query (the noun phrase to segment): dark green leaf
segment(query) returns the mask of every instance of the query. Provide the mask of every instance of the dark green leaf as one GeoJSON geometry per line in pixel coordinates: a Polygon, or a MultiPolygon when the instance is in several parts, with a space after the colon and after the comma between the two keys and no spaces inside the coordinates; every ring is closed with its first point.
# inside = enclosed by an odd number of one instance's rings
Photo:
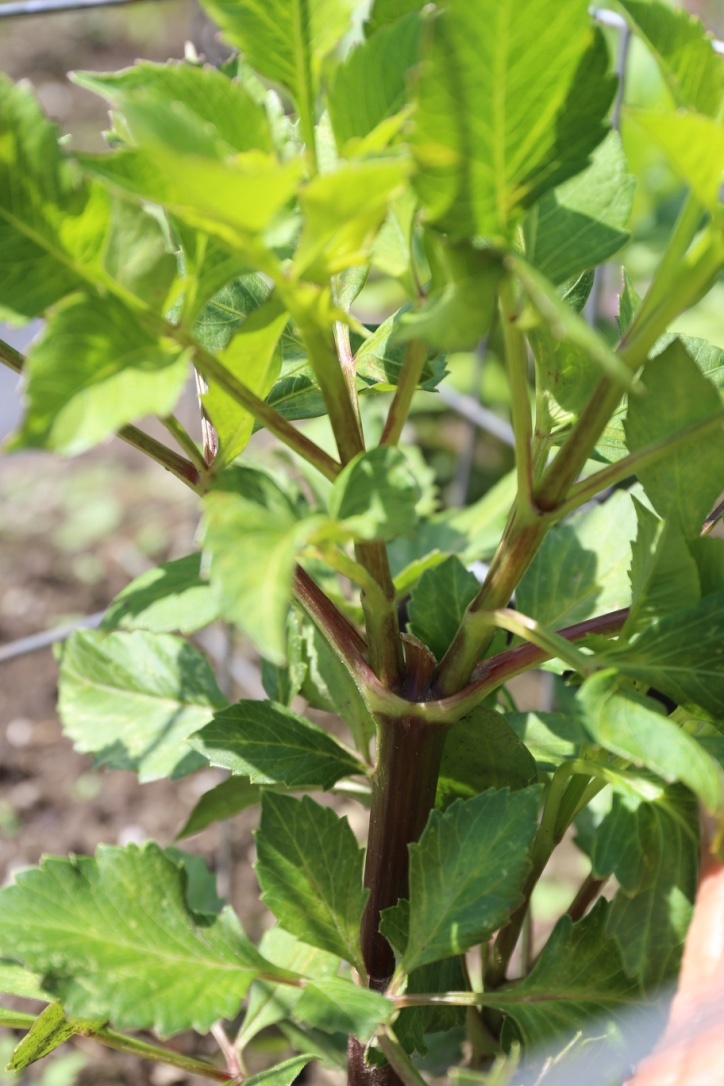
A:
{"type": "Polygon", "coordinates": [[[586,733],[579,719],[575,716],[562,713],[537,712],[507,714],[506,719],[513,731],[525,745],[541,769],[547,772],[554,770],[563,762],[577,757],[581,747],[587,740],[586,733]]]}
{"type": "MultiPolygon", "coordinates": [[[[400,322],[408,308],[404,306],[376,328],[369,338],[363,340],[355,355],[355,366],[358,377],[373,388],[379,385],[390,391],[398,384],[405,353],[405,347],[398,334],[400,322]]],[[[425,363],[420,378],[419,387],[430,391],[439,384],[445,373],[444,357],[436,356],[425,363]]]]}
{"type": "Polygon", "coordinates": [[[277,1065],[245,1079],[245,1086],[290,1086],[298,1080],[305,1068],[314,1057],[305,1053],[304,1055],[295,1056],[277,1065]]]}
{"type": "Polygon", "coordinates": [[[331,1033],[344,1032],[365,1042],[369,1040],[379,1026],[391,1018],[393,1004],[375,991],[359,987],[346,979],[329,977],[319,984],[308,984],[294,1010],[295,1017],[310,1025],[331,1033]]]}
{"type": "Polygon", "coordinates": [[[631,794],[615,793],[611,810],[595,831],[592,858],[594,871],[599,878],[614,873],[620,885],[608,916],[607,929],[621,947],[626,970],[652,992],[657,991],[663,982],[676,975],[681,958],[684,940],[691,917],[697,882],[698,852],[698,820],[696,803],[686,789],[676,786],[667,790],[665,801],[650,804],[631,794]]]}
{"type": "MultiPolygon", "coordinates": [[[[403,1009],[394,1023],[395,1035],[409,1053],[415,1051],[425,1056],[429,1050],[427,1034],[451,1030],[465,1023],[466,1008],[451,1006],[423,1006],[403,1009]]],[[[406,994],[463,991],[469,989],[469,980],[461,957],[457,956],[423,966],[411,973],[407,981],[406,994]]]]}
{"type": "Polygon", "coordinates": [[[139,628],[154,632],[179,631],[187,635],[218,619],[218,606],[210,585],[200,575],[201,554],[196,553],[158,566],[132,581],[112,602],[103,620],[102,630],[139,628]]]}
{"type": "Polygon", "coordinates": [[[470,798],[489,788],[499,789],[505,787],[515,790],[524,788],[536,782],[536,767],[532,756],[500,713],[484,708],[478,708],[468,716],[456,723],[447,736],[437,785],[436,806],[446,809],[456,798],[470,798]]]}
{"type": "Polygon", "coordinates": [[[601,35],[593,31],[584,5],[575,0],[534,0],[526,6],[525,18],[515,18],[509,6],[490,0],[470,4],[467,0],[450,0],[434,25],[432,40],[420,78],[414,145],[419,171],[416,183],[430,219],[454,237],[510,235],[523,210],[560,183],[580,172],[605,134],[604,120],[616,85],[607,73],[608,55],[601,35]]]}
{"type": "Polygon", "coordinates": [[[289,788],[314,788],[329,789],[343,776],[364,772],[364,767],[325,731],[281,705],[269,701],[241,701],[214,715],[213,721],[190,739],[192,747],[200,752],[210,763],[230,770],[234,775],[247,776],[254,784],[281,784],[289,788]]]}
{"type": "Polygon", "coordinates": [[[714,714],[715,719],[720,719],[724,695],[724,591],[718,591],[706,597],[696,605],[654,622],[627,648],[610,654],[611,661],[622,673],[638,679],[662,691],[681,704],[693,703],[714,714]]]}
{"type": "Polygon", "coordinates": [[[363,856],[346,819],[340,819],[330,808],[323,808],[306,796],[301,799],[264,792],[260,827],[256,835],[257,859],[256,870],[263,892],[263,900],[287,930],[305,942],[339,956],[358,966],[361,961],[360,940],[360,924],[367,893],[362,887],[363,856]]]}
{"type": "Polygon", "coordinates": [[[700,598],[700,581],[696,563],[687,547],[684,537],[674,523],[660,520],[644,506],[634,498],[638,527],[637,535],[632,544],[632,557],[630,575],[632,594],[631,610],[624,629],[627,636],[646,628],[652,620],[684,608],[700,598]]]}
{"type": "Polygon", "coordinates": [[[520,901],[529,866],[527,854],[537,828],[538,814],[538,787],[515,792],[490,790],[472,799],[456,801],[444,814],[434,810],[419,843],[410,845],[410,916],[409,939],[401,964],[406,972],[423,965],[464,951],[488,938],[507,918],[520,901]]]}
{"type": "Polygon", "coordinates": [[[265,961],[243,936],[234,913],[227,909],[219,917],[198,919],[186,906],[184,874],[155,844],[150,842],[141,848],[100,846],[96,858],[78,857],[70,860],[47,857],[39,867],[22,871],[12,885],[0,891],[0,944],[37,971],[46,974],[45,983],[74,1016],[105,1016],[122,1028],[154,1028],[164,1036],[192,1027],[204,1032],[220,1017],[234,1018],[251,980],[260,972],[285,975],[265,961]]]}
{"type": "Polygon", "coordinates": [[[22,427],[14,442],[14,447],[41,447],[75,455],[99,443],[126,424],[148,414],[171,415],[188,376],[188,358],[172,341],[156,337],[128,307],[106,296],[102,302],[77,295],[67,300],[53,315],[39,343],[31,350],[28,361],[28,411],[22,427]]]}
{"type": "Polygon", "coordinates": [[[260,276],[254,273],[248,273],[225,281],[220,290],[216,291],[200,313],[193,327],[194,337],[211,351],[216,352],[224,349],[249,317],[269,298],[270,288],[260,276]]]}
{"type": "Polygon", "coordinates": [[[394,538],[411,532],[416,523],[416,506],[421,496],[404,453],[395,446],[381,446],[368,452],[361,453],[348,463],[335,481],[329,499],[330,516],[341,523],[344,530],[356,538],[365,540],[394,538]]]}
{"type": "Polygon", "coordinates": [[[486,993],[486,1003],[503,1011],[512,1018],[525,1044],[531,1046],[549,1041],[552,1035],[577,1031],[588,1021],[605,1016],[620,1022],[627,1010],[641,999],[641,992],[637,983],[626,975],[619,947],[614,939],[606,936],[608,902],[599,902],[589,915],[574,925],[567,916],[558,922],[531,973],[508,991],[486,993]]]}
{"type": "Polygon", "coordinates": [[[680,341],[675,341],[647,367],[644,374],[645,394],[630,399],[625,426],[628,447],[632,452],[652,443],[672,436],[686,427],[718,414],[722,416],[722,427],[718,431],[690,441],[654,464],[640,470],[639,476],[646,492],[657,512],[663,517],[671,517],[686,536],[693,537],[699,534],[703,522],[720,493],[724,474],[724,410],[718,390],[701,372],[680,341]]]}
{"type": "Polygon", "coordinates": [[[201,831],[215,822],[229,818],[260,802],[261,794],[260,786],[243,777],[231,777],[204,794],[194,808],[183,827],[177,835],[177,839],[183,839],[201,831]]]}
{"type": "Polygon", "coordinates": [[[696,562],[700,579],[702,597],[718,592],[724,592],[724,539],[705,537],[689,541],[689,550],[696,562]]]}
{"type": "Polygon", "coordinates": [[[664,3],[638,0],[619,0],[631,26],[644,40],[654,55],[677,106],[686,107],[714,116],[718,113],[724,94],[724,65],[712,46],[710,38],[701,22],[682,8],[672,8],[664,3]]]}
{"type": "Polygon", "coordinates": [[[635,178],[627,172],[627,165],[618,134],[612,132],[593,154],[591,164],[578,175],[544,196],[527,217],[524,227],[527,259],[556,285],[607,260],[626,244],[629,238],[627,228],[633,204],[635,178]]]}
{"type": "Polygon", "coordinates": [[[479,592],[480,584],[474,574],[468,571],[457,556],[450,556],[435,567],[424,572],[412,593],[408,609],[410,632],[430,648],[439,662],[442,658],[453,640],[467,607],[479,592]]]}
{"type": "Polygon", "coordinates": [[[61,649],[59,713],[65,730],[80,751],[95,753],[98,762],[115,768],[136,769],[142,782],[169,776],[179,777],[200,767],[204,760],[189,749],[186,738],[212,719],[213,713],[226,703],[205,657],[180,637],[136,631],[105,634],[83,630],[72,635],[61,649]]]}
{"type": "Polygon", "coordinates": [[[576,697],[581,709],[583,723],[593,742],[639,766],[650,770],[668,782],[681,781],[695,793],[710,812],[721,812],[724,802],[724,775],[716,761],[709,756],[695,739],[655,708],[656,703],[625,691],[615,671],[601,671],[587,679],[576,697]]]}
{"type": "Polygon", "coordinates": [[[630,585],[628,577],[631,555],[631,543],[636,531],[636,517],[631,497],[625,492],[620,491],[613,494],[605,503],[590,510],[577,513],[564,523],[557,525],[549,532],[529,569],[523,578],[516,594],[517,608],[546,626],[556,629],[629,605],[630,599],[630,585]]]}

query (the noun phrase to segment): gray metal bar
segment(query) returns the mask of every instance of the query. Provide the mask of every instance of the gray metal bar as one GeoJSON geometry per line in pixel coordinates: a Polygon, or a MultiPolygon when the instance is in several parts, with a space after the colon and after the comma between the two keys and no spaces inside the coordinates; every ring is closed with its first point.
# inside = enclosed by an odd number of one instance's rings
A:
{"type": "Polygon", "coordinates": [[[105,610],[85,617],[74,623],[28,636],[0,646],[0,664],[15,658],[48,648],[54,644],[65,640],[78,630],[88,628],[98,628],[105,614],[105,610]]]}
{"type": "Polygon", "coordinates": [[[12,0],[8,3],[0,3],[0,18],[15,17],[31,15],[40,15],[71,11],[82,9],[122,6],[140,2],[142,0],[12,0]]]}

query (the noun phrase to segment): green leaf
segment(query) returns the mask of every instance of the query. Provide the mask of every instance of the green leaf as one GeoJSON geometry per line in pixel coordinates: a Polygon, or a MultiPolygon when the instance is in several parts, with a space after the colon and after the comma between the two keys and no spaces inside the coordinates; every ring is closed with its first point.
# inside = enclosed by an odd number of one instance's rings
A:
{"type": "MultiPolygon", "coordinates": [[[[277,925],[264,933],[259,946],[260,953],[276,966],[325,983],[337,973],[340,963],[338,958],[298,940],[277,925]]],[[[283,985],[275,985],[255,980],[250,990],[247,1009],[236,1043],[242,1049],[263,1030],[292,1016],[303,994],[301,989],[283,985]]]]}
{"type": "Polygon", "coordinates": [[[427,297],[415,311],[402,313],[395,331],[395,340],[421,339],[435,350],[462,351],[474,348],[490,327],[495,310],[497,292],[502,273],[502,264],[498,253],[487,249],[477,250],[466,244],[449,245],[441,240],[435,244],[435,257],[438,269],[427,297]]]}
{"type": "MultiPolygon", "coordinates": [[[[203,307],[193,326],[194,337],[212,352],[223,351],[248,318],[269,298],[271,291],[267,283],[255,272],[227,278],[224,261],[220,261],[219,275],[225,275],[223,284],[203,307]]],[[[192,277],[197,273],[192,263],[191,270],[192,277]]],[[[190,260],[197,259],[195,252],[190,260]]]]}
{"type": "Polygon", "coordinates": [[[724,591],[724,540],[707,537],[696,539],[688,542],[689,550],[696,562],[700,579],[702,597],[718,592],[724,591]]]}
{"type": "Polygon", "coordinates": [[[531,0],[522,19],[511,8],[492,0],[471,4],[464,0],[451,0],[433,26],[432,39],[421,74],[413,145],[419,168],[416,184],[430,220],[455,238],[478,235],[510,237],[523,211],[549,190],[581,171],[605,133],[604,121],[616,84],[607,73],[608,59],[602,36],[591,27],[585,6],[576,0],[531,0]]]}
{"type": "Polygon", "coordinates": [[[205,657],[180,637],[139,631],[102,634],[92,630],[74,633],[61,648],[59,713],[65,730],[80,751],[94,753],[98,762],[114,768],[136,769],[142,782],[170,776],[178,777],[197,769],[204,762],[186,743],[187,737],[212,719],[213,713],[226,703],[205,657]]]}
{"type": "Polygon", "coordinates": [[[215,822],[227,819],[260,802],[261,794],[260,786],[243,777],[231,777],[204,794],[193,809],[189,817],[175,839],[183,839],[201,831],[215,822]]]}
{"type": "Polygon", "coordinates": [[[407,972],[424,964],[461,953],[486,939],[502,925],[522,899],[522,890],[529,867],[527,855],[537,828],[539,790],[535,787],[511,793],[506,789],[485,792],[473,799],[456,801],[444,814],[433,811],[418,844],[410,844],[410,915],[409,938],[400,966],[407,972]]]}
{"type": "Polygon", "coordinates": [[[416,521],[416,506],[421,495],[404,453],[395,446],[381,446],[366,452],[360,453],[347,464],[335,481],[329,499],[329,513],[344,529],[356,538],[366,540],[395,538],[413,531],[416,521]]]}
{"type": "Polygon", "coordinates": [[[467,607],[480,590],[480,583],[474,574],[466,569],[458,557],[450,556],[433,568],[424,572],[413,590],[408,608],[410,632],[430,648],[438,661],[442,659],[454,638],[467,607]]]}
{"type": "Polygon", "coordinates": [[[418,12],[425,6],[423,0],[374,0],[369,18],[365,28],[367,37],[388,24],[396,21],[413,12],[418,12]]]}
{"type": "Polygon", "coordinates": [[[346,819],[340,819],[330,808],[323,808],[306,796],[301,799],[265,792],[263,796],[261,823],[256,835],[257,856],[256,872],[263,891],[262,899],[286,929],[302,940],[345,959],[359,968],[361,962],[360,923],[368,892],[362,886],[363,856],[346,819]]]}
{"type": "Polygon", "coordinates": [[[295,1017],[310,1025],[331,1033],[344,1032],[364,1042],[368,1041],[382,1024],[389,1020],[394,1010],[393,1004],[377,992],[362,988],[343,978],[326,978],[318,985],[308,984],[295,1008],[295,1017]]]}
{"type": "Polygon", "coordinates": [[[259,469],[237,466],[224,472],[205,501],[204,544],[212,558],[210,575],[222,614],[241,629],[264,656],[276,663],[284,662],[286,643],[285,629],[295,557],[301,528],[293,505],[271,476],[259,469]]]}
{"type": "Polygon", "coordinates": [[[724,694],[724,591],[718,591],[704,598],[700,603],[650,624],[630,646],[609,653],[610,662],[624,674],[640,680],[663,692],[680,704],[697,704],[720,720],[724,694]]]}
{"type": "Polygon", "coordinates": [[[577,695],[584,726],[592,741],[637,766],[650,770],[668,782],[682,781],[695,793],[711,813],[721,812],[724,805],[724,774],[718,764],[695,739],[667,717],[653,708],[655,703],[627,691],[614,671],[607,670],[596,673],[586,680],[577,695]]]}
{"type": "Polygon", "coordinates": [[[691,794],[679,786],[667,789],[665,801],[651,804],[630,793],[615,793],[610,811],[595,831],[592,855],[593,871],[602,878],[614,873],[620,885],[608,916],[607,929],[621,947],[625,967],[630,976],[638,978],[646,990],[657,992],[666,980],[674,977],[678,970],[685,937],[692,914],[697,882],[698,854],[698,825],[697,806],[691,794]]]}
{"type": "Polygon", "coordinates": [[[720,205],[721,176],[724,169],[724,124],[717,120],[700,114],[679,110],[674,113],[628,109],[627,113],[639,128],[645,132],[663,153],[671,167],[691,189],[697,200],[712,212],[716,212],[720,205]]]}
{"type": "MultiPolygon", "coordinates": [[[[213,128],[215,138],[227,144],[230,152],[242,152],[251,150],[272,151],[272,142],[268,119],[264,107],[254,100],[244,85],[238,80],[229,78],[216,68],[175,61],[163,64],[141,61],[128,68],[112,73],[74,72],[71,77],[75,83],[102,96],[115,108],[125,112],[127,105],[153,96],[156,100],[172,107],[174,111],[186,111],[203,124],[213,128]]],[[[129,129],[133,137],[133,124],[129,129]]]]}
{"type": "Polygon", "coordinates": [[[184,871],[185,879],[185,895],[188,908],[195,914],[207,914],[215,916],[221,913],[225,903],[218,897],[216,874],[206,866],[206,862],[202,856],[188,853],[174,847],[168,847],[163,850],[167,857],[184,871]]]}
{"type": "Polygon", "coordinates": [[[630,612],[623,631],[626,637],[645,629],[652,620],[684,608],[699,599],[701,594],[699,574],[695,560],[689,550],[682,534],[674,523],[660,520],[634,497],[638,526],[637,536],[632,545],[632,557],[630,573],[632,600],[630,612]]]}
{"type": "Polygon", "coordinates": [[[373,39],[357,46],[337,69],[329,91],[328,108],[337,143],[341,150],[349,140],[365,138],[384,121],[403,109],[407,100],[407,79],[409,70],[418,59],[421,21],[417,13],[410,13],[403,18],[380,29],[373,39]]]}
{"type": "Polygon", "coordinates": [[[514,1022],[525,1045],[531,1047],[549,1041],[552,1035],[574,1032],[593,1019],[610,1018],[620,1022],[632,1004],[640,1003],[641,992],[637,983],[626,975],[618,943],[606,935],[608,903],[600,901],[584,919],[575,924],[567,916],[559,920],[530,974],[510,989],[486,993],[486,1004],[505,1012],[514,1022]]]}
{"type": "Polygon", "coordinates": [[[234,1018],[251,981],[258,972],[284,974],[265,961],[244,937],[230,908],[217,917],[198,918],[187,908],[183,871],[154,843],[123,848],[100,846],[94,859],[45,857],[40,866],[18,873],[15,884],[0,891],[0,945],[22,959],[28,966],[45,975],[45,985],[62,1000],[68,1012],[77,1017],[103,1016],[122,1028],[152,1028],[166,1036],[192,1027],[204,1033],[219,1017],[234,1018]]]}
{"type": "Polygon", "coordinates": [[[724,410],[718,390],[701,372],[680,341],[675,341],[647,367],[644,374],[645,394],[630,400],[625,426],[628,447],[632,452],[652,443],[672,436],[686,427],[716,415],[722,416],[722,428],[697,440],[693,439],[654,464],[640,470],[639,476],[646,492],[657,512],[664,518],[670,517],[686,536],[695,538],[699,533],[703,522],[720,493],[724,469],[724,410]]]}
{"type": "MultiPolygon", "coordinates": [[[[368,338],[362,341],[355,354],[355,367],[358,377],[371,387],[380,386],[386,391],[390,391],[398,384],[405,354],[404,337],[399,334],[401,320],[408,307],[404,306],[376,328],[368,338]]],[[[419,387],[430,391],[439,384],[445,374],[444,359],[439,356],[426,361],[420,377],[419,387]]]]}
{"type": "Polygon", "coordinates": [[[313,81],[321,62],[348,30],[355,0],[203,0],[203,5],[220,27],[226,39],[245,54],[246,61],[262,75],[282,85],[291,93],[300,109],[315,99],[313,81]]]}
{"type": "Polygon", "coordinates": [[[59,1003],[55,1002],[45,1008],[35,1021],[29,1031],[22,1039],[15,1049],[6,1069],[15,1072],[20,1072],[35,1062],[45,1057],[76,1034],[90,1028],[99,1028],[105,1024],[103,1019],[91,1021],[75,1020],[67,1017],[59,1003]]]}
{"type": "Polygon", "coordinates": [[[636,531],[636,517],[631,497],[625,491],[617,491],[603,504],[588,511],[579,512],[550,531],[517,589],[516,598],[518,609],[548,627],[556,629],[629,605],[630,600],[630,585],[628,576],[631,554],[631,543],[636,531]]]}
{"type": "Polygon", "coordinates": [[[588,740],[579,718],[561,713],[539,712],[507,713],[506,719],[512,730],[525,745],[541,770],[551,772],[564,762],[577,757],[583,744],[588,740]]]}
{"type": "Polygon", "coordinates": [[[575,177],[543,196],[525,220],[524,229],[527,260],[554,283],[558,284],[608,260],[626,244],[630,236],[627,229],[632,209],[636,180],[629,172],[618,134],[612,131],[592,155],[591,164],[575,177]]]}
{"type": "MultiPolygon", "coordinates": [[[[219,360],[227,370],[237,377],[253,392],[262,399],[270,392],[279,373],[281,362],[281,352],[278,348],[279,340],[288,321],[287,313],[277,297],[273,295],[247,318],[240,329],[219,356],[219,360]]],[[[251,438],[254,426],[254,417],[212,381],[204,399],[204,405],[219,436],[219,451],[214,463],[216,469],[221,470],[242,453],[251,438]]]]}
{"type": "Polygon", "coordinates": [[[207,626],[218,618],[218,605],[208,582],[202,579],[200,574],[201,554],[195,553],[160,565],[139,576],[118,594],[109,607],[103,620],[101,628],[106,631],[117,629],[143,629],[153,632],[179,631],[188,634],[207,626]]]}
{"type": "Polygon", "coordinates": [[[28,410],[22,427],[12,444],[14,448],[48,448],[74,456],[103,441],[124,425],[148,414],[164,416],[172,413],[188,376],[188,359],[171,340],[159,339],[126,307],[110,298],[100,301],[74,295],[57,309],[38,344],[29,353],[28,410]]]}
{"type": "Polygon", "coordinates": [[[281,705],[262,701],[243,700],[214,715],[212,722],[190,739],[191,746],[202,754],[211,764],[228,769],[235,775],[246,776],[255,784],[281,784],[288,788],[314,788],[329,789],[343,776],[364,772],[364,767],[330,735],[309,721],[281,705]]]}
{"type": "Polygon", "coordinates": [[[479,706],[469,715],[456,723],[447,736],[437,785],[436,806],[445,809],[457,798],[470,798],[489,788],[500,789],[508,786],[512,791],[530,786],[537,780],[536,766],[532,756],[511,728],[502,714],[479,706]]]}
{"type": "Polygon", "coordinates": [[[408,162],[402,158],[381,158],[341,165],[332,172],[316,176],[301,190],[299,200],[304,223],[293,265],[295,274],[307,280],[324,283],[333,275],[351,267],[365,263],[375,236],[385,219],[390,202],[401,193],[409,170],[408,162]]]}
{"type": "MultiPolygon", "coordinates": [[[[429,1050],[428,1040],[434,1043],[432,1038],[426,1038],[426,1034],[431,1034],[450,1031],[465,1024],[466,1010],[463,1006],[437,1006],[408,1007],[401,1011],[394,1024],[395,1035],[409,1053],[415,1051],[425,1056],[429,1050]]],[[[439,993],[469,990],[470,984],[466,969],[460,955],[423,966],[411,973],[407,980],[406,994],[439,993]]]]}
{"type": "Polygon", "coordinates": [[[300,1076],[304,1069],[315,1056],[305,1054],[295,1056],[277,1065],[245,1079],[245,1086],[291,1086],[300,1076]]]}
{"type": "Polygon", "coordinates": [[[42,989],[41,978],[9,959],[2,959],[0,963],[0,993],[17,996],[23,998],[48,1002],[51,997],[42,989]]]}
{"type": "Polygon", "coordinates": [[[712,47],[711,36],[707,34],[701,22],[682,8],[673,8],[663,3],[638,0],[618,0],[633,29],[645,42],[653,54],[677,105],[690,108],[702,113],[717,116],[724,95],[724,63],[712,47]]]}

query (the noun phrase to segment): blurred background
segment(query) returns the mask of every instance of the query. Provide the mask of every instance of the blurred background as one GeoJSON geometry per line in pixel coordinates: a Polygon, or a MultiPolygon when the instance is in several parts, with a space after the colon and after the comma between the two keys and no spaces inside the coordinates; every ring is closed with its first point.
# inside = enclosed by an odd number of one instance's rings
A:
{"type": "MultiPolygon", "coordinates": [[[[101,773],[62,737],[55,710],[56,666],[43,634],[96,616],[131,579],[162,561],[182,556],[193,549],[198,517],[195,497],[157,467],[118,440],[71,461],[37,452],[0,457],[0,883],[44,853],[92,852],[99,842],[122,844],[153,837],[169,845],[201,794],[219,781],[216,771],[207,770],[175,783],[157,782],[140,786],[132,773],[101,773]]],[[[0,70],[14,79],[30,79],[48,113],[79,150],[100,150],[108,115],[102,100],[68,82],[67,72],[74,69],[117,70],[140,58],[162,61],[183,56],[187,41],[214,63],[223,55],[213,29],[192,0],[160,0],[72,12],[4,17],[0,0],[0,70]]],[[[493,343],[485,358],[465,354],[449,361],[451,374],[441,394],[420,394],[411,419],[423,456],[436,476],[442,503],[460,505],[481,496],[512,467],[505,373],[493,343]]],[[[635,239],[621,257],[639,289],[644,289],[682,201],[681,187],[658,153],[626,130],[621,131],[633,172],[639,177],[633,224],[635,239]]],[[[259,934],[258,890],[250,864],[254,813],[237,817],[232,828],[215,826],[183,846],[204,855],[220,874],[220,893],[234,901],[252,938],[259,934]]],[[[84,1047],[65,1050],[26,1073],[27,1079],[51,1086],[138,1082],[169,1086],[185,1077],[171,1068],[146,1066],[83,1041],[84,1047]]],[[[201,645],[221,667],[230,696],[263,697],[256,667],[242,641],[230,648],[222,632],[211,629],[201,645]]],[[[656,68],[638,44],[625,42],[611,29],[611,50],[625,68],[625,100],[653,106],[665,96],[656,68]]],[[[579,853],[572,849],[537,894],[539,916],[552,918],[568,905],[586,868],[579,853]]],[[[676,328],[724,346],[724,283],[720,280],[703,304],[681,319],[676,328]]],[[[603,270],[592,319],[613,339],[622,269],[618,263],[603,270]]],[[[16,376],[0,366],[0,441],[17,425],[23,406],[16,376]]],[[[362,295],[363,319],[380,321],[396,304],[389,284],[377,282],[362,295]]],[[[687,4],[718,37],[724,37],[724,0],[692,0],[687,4]]],[[[0,337],[24,351],[40,328],[34,324],[18,329],[0,328],[0,337]]],[[[198,433],[196,399],[189,391],[183,420],[198,433]]],[[[0,1035],[0,1066],[5,1065],[14,1041],[0,1035]]],[[[538,697],[538,690],[522,688],[520,707],[538,697]]],[[[211,1054],[214,1041],[192,1042],[211,1054]]],[[[261,1048],[260,1065],[277,1054],[261,1048]]],[[[344,811],[359,823],[360,807],[344,811]]],[[[0,1071],[0,1085],[17,1079],[0,1071]]]]}

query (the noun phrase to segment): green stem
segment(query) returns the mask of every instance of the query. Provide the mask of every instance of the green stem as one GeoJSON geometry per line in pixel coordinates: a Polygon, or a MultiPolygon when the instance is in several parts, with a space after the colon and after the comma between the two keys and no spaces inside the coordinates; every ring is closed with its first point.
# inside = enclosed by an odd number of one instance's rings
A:
{"type": "Polygon", "coordinates": [[[505,275],[500,288],[499,299],[511,401],[511,418],[515,439],[516,465],[518,484],[518,503],[528,509],[532,508],[533,470],[532,465],[532,429],[528,374],[528,358],[526,341],[518,326],[519,311],[515,295],[514,282],[511,276],[505,275]]]}
{"type": "Polygon", "coordinates": [[[414,1066],[410,1058],[397,1039],[390,1027],[386,1027],[385,1031],[379,1035],[377,1039],[379,1046],[401,1082],[408,1086],[427,1086],[426,1081],[414,1066]]]}
{"type": "Polygon", "coordinates": [[[621,482],[645,469],[674,452],[685,447],[693,440],[702,438],[724,427],[724,412],[692,424],[678,432],[661,439],[628,455],[573,486],[566,501],[556,508],[556,518],[567,515],[602,491],[621,482]]]}
{"type": "Polygon", "coordinates": [[[417,389],[427,358],[427,346],[419,340],[411,340],[407,346],[396,390],[389,408],[388,414],[380,441],[380,445],[398,445],[404,425],[408,417],[414,395],[417,389]]]}
{"type": "Polygon", "coordinates": [[[378,584],[365,567],[352,559],[339,547],[317,547],[318,554],[327,565],[359,587],[377,607],[386,606],[386,601],[378,584]]]}
{"type": "Polygon", "coordinates": [[[574,670],[585,676],[590,674],[597,668],[593,658],[577,650],[569,640],[542,626],[535,620],[512,609],[499,609],[478,613],[477,624],[481,631],[488,626],[505,630],[533,644],[552,657],[558,657],[566,663],[574,670]]]}
{"type": "Polygon", "coordinates": [[[575,922],[584,916],[590,906],[600,894],[608,880],[608,876],[601,878],[597,878],[591,870],[586,877],[565,913],[575,922]]]}
{"type": "Polygon", "coordinates": [[[184,452],[197,469],[202,478],[207,472],[207,465],[203,455],[196,443],[186,429],[173,414],[160,420],[166,429],[174,438],[184,452]]]}

